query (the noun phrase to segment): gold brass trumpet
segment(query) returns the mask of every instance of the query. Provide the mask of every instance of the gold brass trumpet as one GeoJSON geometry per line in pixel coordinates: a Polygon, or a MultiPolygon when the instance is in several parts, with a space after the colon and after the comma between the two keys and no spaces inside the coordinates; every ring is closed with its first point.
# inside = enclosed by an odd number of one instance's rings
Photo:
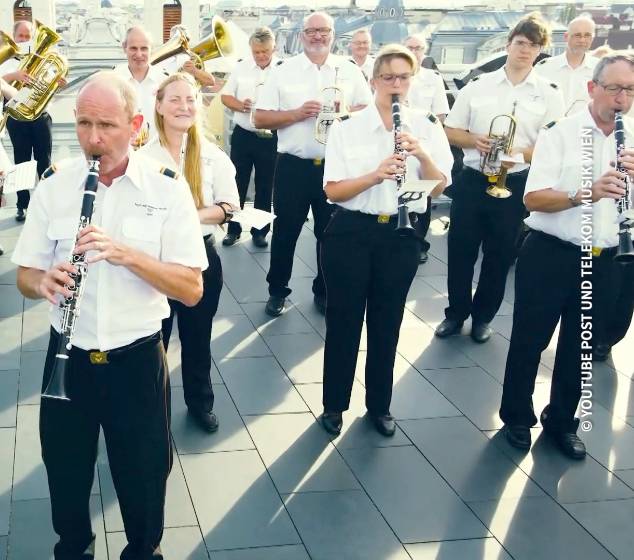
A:
{"type": "Polygon", "coordinates": [[[495,198],[508,198],[513,194],[506,186],[507,168],[502,165],[500,158],[502,154],[510,155],[512,148],[517,125],[515,114],[516,101],[513,106],[513,110],[511,114],[500,114],[493,118],[491,122],[488,136],[491,141],[491,146],[489,152],[481,155],[480,168],[481,172],[487,176],[490,184],[486,190],[487,194],[495,198]],[[501,133],[496,131],[498,123],[506,121],[506,130],[501,133]]]}

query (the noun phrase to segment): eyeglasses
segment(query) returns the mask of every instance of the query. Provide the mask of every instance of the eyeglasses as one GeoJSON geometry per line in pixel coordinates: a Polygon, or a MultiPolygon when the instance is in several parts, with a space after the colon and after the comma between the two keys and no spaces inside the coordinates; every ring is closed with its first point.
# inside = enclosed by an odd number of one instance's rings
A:
{"type": "Polygon", "coordinates": [[[570,36],[575,39],[591,39],[593,38],[593,34],[588,32],[586,33],[575,33],[570,36]]]}
{"type": "Polygon", "coordinates": [[[511,43],[514,46],[524,49],[524,48],[533,49],[540,49],[541,45],[540,44],[522,40],[518,40],[511,43]]]}
{"type": "Polygon", "coordinates": [[[303,30],[304,34],[309,37],[313,37],[317,35],[318,34],[321,36],[325,36],[329,35],[332,30],[330,28],[324,27],[320,27],[322,28],[307,28],[303,30]]]}
{"type": "Polygon", "coordinates": [[[634,97],[634,86],[630,86],[628,87],[622,86],[615,84],[606,85],[596,81],[593,83],[595,83],[604,89],[609,96],[615,97],[621,93],[621,91],[625,91],[626,95],[629,97],[634,97]]]}
{"type": "Polygon", "coordinates": [[[425,49],[425,47],[421,46],[406,46],[409,50],[413,52],[417,52],[424,51],[425,49]]]}
{"type": "Polygon", "coordinates": [[[369,41],[352,41],[351,44],[357,46],[367,46],[370,44],[369,41]]]}
{"type": "Polygon", "coordinates": [[[384,83],[389,84],[394,84],[397,79],[403,82],[407,82],[411,79],[412,75],[408,73],[404,74],[381,74],[378,76],[384,83]]]}

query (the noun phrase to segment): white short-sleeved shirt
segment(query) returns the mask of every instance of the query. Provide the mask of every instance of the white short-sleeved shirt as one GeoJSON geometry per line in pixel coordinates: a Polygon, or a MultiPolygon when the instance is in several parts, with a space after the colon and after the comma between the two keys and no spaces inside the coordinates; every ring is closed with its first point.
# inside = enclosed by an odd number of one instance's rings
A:
{"type": "MultiPolygon", "coordinates": [[[[532,70],[523,82],[515,86],[507,79],[504,67],[496,71],[478,76],[472,80],[460,91],[456,100],[444,123],[446,127],[462,129],[475,134],[488,135],[492,118],[501,114],[511,114],[516,101],[515,114],[517,125],[513,147],[514,152],[534,145],[541,127],[561,117],[564,112],[563,96],[558,88],[539,76],[532,70]]],[[[480,153],[474,148],[465,148],[463,164],[479,171],[480,167],[480,153]]],[[[526,163],[516,165],[508,172],[515,173],[530,167],[526,163]]]]}
{"type": "Polygon", "coordinates": [[[156,137],[157,133],[154,116],[155,112],[156,96],[157,91],[160,85],[168,76],[159,68],[155,66],[150,66],[145,78],[140,83],[135,79],[130,71],[127,63],[123,63],[115,67],[114,71],[132,85],[135,90],[137,97],[137,111],[143,115],[144,122],[149,124],[149,132],[150,138],[156,137]]]}
{"type": "MultiPolygon", "coordinates": [[[[541,131],[536,145],[524,195],[547,188],[567,193],[582,187],[582,138],[589,142],[589,135],[584,135],[583,130],[591,130],[593,181],[610,169],[610,162],[616,159],[616,145],[613,132],[607,138],[596,125],[587,107],[580,112],[560,120],[550,128],[541,131]]],[[[532,212],[524,222],[532,228],[578,245],[582,244],[581,225],[583,207],[579,206],[557,212],[532,212]]],[[[618,226],[616,205],[614,200],[604,198],[593,204],[593,246],[606,248],[616,246],[618,242],[618,226]]],[[[624,116],[626,145],[630,147],[634,146],[634,120],[624,116]]]]}
{"type": "MultiPolygon", "coordinates": [[[[202,189],[204,207],[208,207],[221,202],[229,203],[236,208],[240,206],[239,196],[235,179],[236,169],[227,154],[214,144],[201,137],[201,156],[203,184],[202,189]]],[[[179,167],[167,149],[160,144],[157,137],[140,149],[141,154],[154,159],[169,167],[177,168],[179,167]]],[[[219,225],[201,224],[202,235],[217,233],[219,225]]]]}
{"type": "MultiPolygon", "coordinates": [[[[271,60],[268,66],[264,68],[260,68],[256,63],[252,57],[238,61],[233,70],[228,80],[222,90],[220,94],[230,95],[241,101],[248,98],[257,103],[258,96],[271,69],[282,62],[274,55],[271,60]]],[[[244,113],[234,112],[233,118],[235,124],[246,130],[254,132],[256,129],[251,122],[251,117],[250,113],[244,113]]]]}
{"type": "MultiPolygon", "coordinates": [[[[277,111],[292,110],[299,108],[308,100],[322,100],[322,89],[334,85],[336,72],[338,86],[343,89],[345,105],[350,106],[371,103],[372,97],[369,87],[359,67],[347,58],[330,54],[324,64],[320,67],[310,61],[304,52],[284,60],[283,64],[273,67],[261,89],[256,105],[257,109],[277,111]]],[[[301,158],[312,159],[324,157],[325,147],[314,139],[316,118],[309,118],[278,130],[278,152],[290,154],[301,158]]]]}
{"type": "MultiPolygon", "coordinates": [[[[358,177],[374,171],[379,163],[394,153],[394,132],[386,129],[374,103],[342,122],[336,120],[330,131],[326,151],[324,174],[324,186],[330,181],[338,181],[358,177]]],[[[447,179],[447,185],[451,184],[451,172],[453,160],[448,141],[440,121],[434,117],[406,107],[401,107],[402,130],[418,138],[422,146],[429,154],[435,164],[447,179]]],[[[351,199],[337,204],[347,209],[370,214],[396,214],[397,208],[396,181],[386,180],[362,192],[351,199]]],[[[416,179],[420,176],[420,163],[415,157],[409,157],[406,162],[406,177],[416,179]]]]}
{"type": "Polygon", "coordinates": [[[421,67],[411,80],[408,96],[408,102],[410,107],[417,109],[426,113],[430,112],[435,115],[445,115],[449,113],[449,106],[444,84],[442,77],[438,72],[430,69],[421,67]]]}
{"type": "Polygon", "coordinates": [[[580,111],[586,106],[590,99],[587,89],[587,83],[592,80],[593,71],[599,59],[586,53],[580,66],[573,69],[569,64],[565,52],[559,55],[543,59],[535,67],[536,72],[550,82],[556,83],[560,88],[564,97],[565,109],[565,114],[570,115],[580,111]]]}
{"type": "MultiPolygon", "coordinates": [[[[108,187],[99,183],[95,199],[92,223],[104,229],[109,237],[163,262],[174,263],[194,268],[206,269],[208,265],[197,214],[187,184],[181,179],[176,180],[163,175],[157,162],[136,153],[130,153],[126,172],[108,187]]],[[[160,330],[162,319],[169,315],[169,306],[165,295],[125,267],[101,261],[88,265],[84,293],[72,345],[86,350],[97,349],[104,351],[123,346],[160,330]]],[[[75,242],[88,167],[83,156],[63,161],[55,173],[40,182],[31,200],[28,216],[12,258],[13,262],[24,267],[46,270],[61,262],[67,262],[75,242]]],[[[50,316],[53,327],[60,332],[61,311],[58,306],[52,306],[50,316]]]]}
{"type": "Polygon", "coordinates": [[[363,64],[357,64],[353,57],[350,57],[350,60],[358,66],[361,70],[367,81],[373,77],[373,73],[375,58],[369,55],[367,55],[363,64]]]}
{"type": "Polygon", "coordinates": [[[0,78],[7,74],[15,72],[19,68],[20,64],[19,60],[15,58],[10,58],[0,65],[0,78]]]}

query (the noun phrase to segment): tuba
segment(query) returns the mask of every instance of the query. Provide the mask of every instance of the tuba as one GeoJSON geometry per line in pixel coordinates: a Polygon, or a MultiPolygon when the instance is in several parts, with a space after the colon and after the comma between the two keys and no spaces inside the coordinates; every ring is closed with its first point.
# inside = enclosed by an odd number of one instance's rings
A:
{"type": "Polygon", "coordinates": [[[481,172],[487,176],[490,184],[486,190],[487,194],[495,198],[506,198],[510,197],[512,193],[506,186],[507,168],[501,165],[500,158],[502,154],[510,155],[512,149],[517,123],[515,116],[515,109],[518,102],[514,102],[513,109],[511,114],[499,114],[491,120],[488,138],[493,141],[489,152],[481,155],[480,168],[481,172]],[[501,133],[496,131],[496,123],[506,121],[506,129],[501,133]]]}
{"type": "Polygon", "coordinates": [[[2,64],[6,61],[12,58],[19,57],[19,48],[10,36],[4,32],[0,30],[0,64],[2,64]]]}
{"type": "Polygon", "coordinates": [[[334,85],[326,87],[322,89],[322,95],[323,105],[316,119],[314,136],[316,141],[322,144],[326,145],[329,128],[335,120],[340,119],[348,113],[345,109],[344,91],[338,84],[337,76],[339,68],[335,66],[335,76],[334,85]]]}
{"type": "MultiPolygon", "coordinates": [[[[631,235],[631,229],[634,222],[634,210],[631,206],[632,186],[632,182],[625,168],[617,163],[617,170],[626,174],[624,195],[616,201],[618,216],[619,228],[618,237],[619,241],[618,246],[617,253],[614,258],[618,262],[625,264],[634,263],[634,248],[631,235]]],[[[625,147],[625,136],[623,122],[623,117],[621,112],[615,111],[615,124],[614,133],[617,149],[617,158],[625,147]]]]}
{"type": "MultiPolygon", "coordinates": [[[[62,38],[54,31],[36,20],[35,25],[35,33],[34,48],[32,53],[22,55],[22,61],[18,69],[29,74],[32,83],[15,82],[11,84],[18,90],[17,95],[7,102],[3,119],[0,125],[0,131],[4,126],[7,118],[10,117],[20,121],[34,121],[43,113],[49,101],[60,86],[60,81],[65,78],[68,73],[68,64],[65,59],[58,54],[49,51],[62,38]]],[[[14,49],[9,42],[9,50],[14,49]]],[[[4,48],[6,49],[6,36],[4,48]]]]}

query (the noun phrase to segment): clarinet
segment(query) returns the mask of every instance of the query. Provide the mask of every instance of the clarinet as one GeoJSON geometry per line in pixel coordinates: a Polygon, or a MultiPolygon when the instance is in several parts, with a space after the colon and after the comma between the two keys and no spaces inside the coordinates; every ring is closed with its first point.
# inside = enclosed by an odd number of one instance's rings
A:
{"type": "MultiPolygon", "coordinates": [[[[62,315],[58,344],[50,380],[41,397],[70,401],[66,388],[67,371],[72,345],[72,340],[76,324],[80,311],[80,305],[85,287],[87,268],[84,254],[71,254],[68,261],[76,268],[77,272],[69,274],[74,282],[74,287],[65,284],[65,288],[71,291],[71,295],[63,300],[60,304],[62,315]]],[[[88,162],[89,172],[86,180],[77,235],[90,224],[92,217],[99,176],[99,156],[93,156],[88,162]]]]}
{"type": "MultiPolygon", "coordinates": [[[[398,195],[398,201],[397,230],[400,236],[406,237],[414,234],[414,229],[411,223],[406,199],[401,189],[405,182],[406,175],[404,170],[404,172],[395,176],[398,195]]],[[[406,155],[398,137],[401,132],[401,116],[399,98],[398,94],[392,94],[392,113],[394,137],[394,155],[406,155]]]]}
{"type": "MultiPolygon", "coordinates": [[[[630,232],[633,222],[633,212],[631,206],[631,191],[632,189],[631,180],[624,166],[618,164],[617,160],[616,170],[626,175],[625,184],[625,192],[623,196],[616,201],[619,225],[619,231],[618,235],[619,241],[617,253],[614,258],[617,261],[625,264],[634,262],[634,249],[630,232]]],[[[614,134],[615,136],[617,159],[625,147],[625,137],[622,112],[616,110],[615,115],[615,123],[614,134]]]]}

